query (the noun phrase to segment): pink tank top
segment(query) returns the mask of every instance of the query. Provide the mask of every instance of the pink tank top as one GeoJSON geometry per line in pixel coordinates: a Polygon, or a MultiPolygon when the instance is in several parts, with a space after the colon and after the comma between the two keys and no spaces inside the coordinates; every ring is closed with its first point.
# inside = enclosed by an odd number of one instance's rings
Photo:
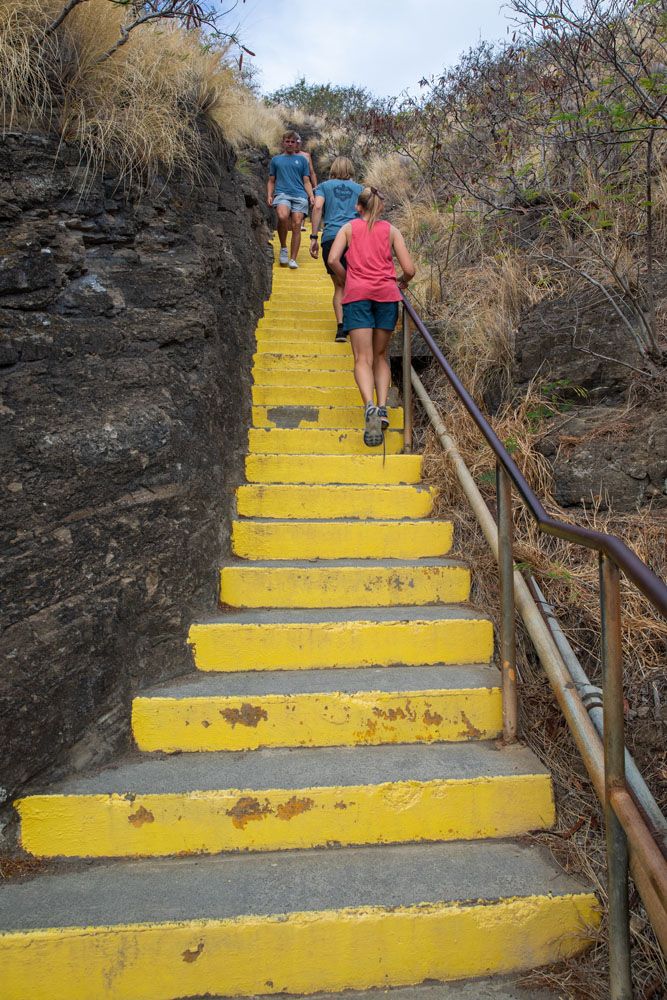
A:
{"type": "Polygon", "coordinates": [[[346,256],[347,273],[342,303],[348,303],[363,300],[370,300],[380,302],[392,302],[401,300],[401,294],[398,288],[392,256],[390,236],[390,223],[384,220],[377,221],[369,232],[367,224],[363,219],[352,219],[351,224],[351,234],[346,256]]]}

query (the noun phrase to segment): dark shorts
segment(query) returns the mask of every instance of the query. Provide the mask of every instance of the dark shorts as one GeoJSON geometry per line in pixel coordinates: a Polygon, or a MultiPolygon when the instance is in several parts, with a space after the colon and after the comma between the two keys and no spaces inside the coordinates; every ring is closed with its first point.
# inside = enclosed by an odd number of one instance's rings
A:
{"type": "Polygon", "coordinates": [[[379,302],[371,300],[360,300],[343,305],[343,329],[347,331],[366,328],[393,331],[398,321],[398,302],[379,302]]]}
{"type": "MultiPolygon", "coordinates": [[[[328,264],[328,259],[334,240],[329,240],[321,243],[322,258],[328,273],[333,277],[334,275],[328,264]]],[[[341,264],[346,270],[346,258],[347,248],[341,258],[341,264]]]]}

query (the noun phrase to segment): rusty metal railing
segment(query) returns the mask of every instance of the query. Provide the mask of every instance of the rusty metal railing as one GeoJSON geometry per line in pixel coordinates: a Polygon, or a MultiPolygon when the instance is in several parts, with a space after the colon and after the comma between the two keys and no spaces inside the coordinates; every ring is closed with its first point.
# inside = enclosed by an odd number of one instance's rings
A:
{"type": "Polygon", "coordinates": [[[440,438],[455,463],[458,476],[498,561],[500,580],[500,653],[502,674],[504,739],[510,742],[517,738],[516,646],[515,641],[515,588],[519,586],[519,608],[536,647],[605,812],[608,880],[608,913],[610,952],[610,1000],[632,1000],[628,890],[629,864],[660,944],[667,951],[667,862],[636,802],[626,779],[624,727],[620,573],[624,574],[663,616],[667,617],[667,585],[617,537],[561,521],[549,515],[448,362],[410,302],[403,295],[403,397],[406,451],[412,450],[412,382],[440,438]],[[551,636],[543,636],[534,618],[539,612],[521,576],[514,570],[513,547],[512,486],[543,533],[599,552],[603,710],[603,735],[600,739],[551,636]],[[411,365],[411,320],[496,458],[497,529],[488,525],[489,512],[411,365]]]}

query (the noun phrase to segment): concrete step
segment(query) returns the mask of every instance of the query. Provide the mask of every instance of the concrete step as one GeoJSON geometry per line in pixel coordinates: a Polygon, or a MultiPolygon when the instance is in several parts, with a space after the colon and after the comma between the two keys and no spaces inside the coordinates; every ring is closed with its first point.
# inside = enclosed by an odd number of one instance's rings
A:
{"type": "MultiPolygon", "coordinates": [[[[292,297],[287,294],[283,294],[281,303],[270,300],[264,305],[264,319],[275,318],[292,318],[295,313],[292,297]]],[[[305,319],[316,320],[322,320],[335,323],[335,316],[333,310],[332,296],[330,295],[327,304],[306,305],[298,310],[298,314],[305,319]]]]}
{"type": "Polygon", "coordinates": [[[361,398],[357,387],[324,387],[262,386],[252,385],[252,401],[254,405],[277,406],[284,406],[288,405],[305,406],[345,407],[357,406],[361,409],[361,398]]]}
{"type": "MultiPolygon", "coordinates": [[[[363,410],[361,405],[351,407],[297,406],[253,406],[252,411],[252,423],[254,427],[310,428],[333,429],[362,428],[364,421],[363,410]]],[[[391,407],[387,410],[391,429],[402,430],[404,418],[402,407],[391,407]]]]}
{"type": "Polygon", "coordinates": [[[421,481],[422,455],[388,455],[385,460],[381,455],[370,454],[361,456],[309,456],[307,463],[302,458],[285,455],[248,455],[245,462],[246,477],[249,482],[272,483],[387,485],[416,484],[421,481]]]}
{"type": "MultiPolygon", "coordinates": [[[[424,982],[411,986],[387,988],[345,991],[345,1000],[555,1000],[555,994],[550,991],[529,989],[523,986],[524,976],[515,974],[444,982],[424,982]]],[[[319,992],[308,996],[313,1000],[340,1000],[339,994],[319,992]]],[[[293,1000],[305,1000],[305,994],[292,995],[293,1000]]],[[[207,997],[207,1000],[229,1000],[229,997],[216,997],[207,997]]],[[[268,1000],[271,995],[265,994],[253,1000],[268,1000]]]]}
{"type": "Polygon", "coordinates": [[[233,553],[241,558],[273,560],[328,559],[406,559],[445,556],[451,548],[453,530],[451,522],[428,520],[382,520],[368,521],[340,519],[336,520],[258,519],[233,520],[231,536],[233,553]]]}
{"type": "Polygon", "coordinates": [[[551,826],[555,818],[550,776],[531,752],[517,745],[498,751],[494,743],[471,742],[440,744],[308,748],[268,749],[245,753],[193,753],[163,757],[136,754],[94,774],[72,778],[45,794],[31,794],[17,801],[21,842],[25,850],[38,857],[148,857],[231,851],[290,850],[325,846],[463,840],[516,836],[551,826]]]}
{"type": "Polygon", "coordinates": [[[351,350],[349,349],[345,354],[312,354],[308,355],[290,351],[256,353],[253,357],[253,372],[264,371],[283,371],[292,370],[313,373],[317,371],[340,371],[353,372],[354,362],[351,350]]]}
{"type": "Polygon", "coordinates": [[[0,952],[3,968],[3,1000],[167,1000],[208,995],[252,997],[267,991],[296,994],[457,979],[528,969],[572,956],[589,944],[599,920],[595,898],[535,846],[496,841],[268,854],[94,864],[79,871],[54,872],[20,882],[0,884],[0,952]]]}
{"type": "Polygon", "coordinates": [[[398,667],[260,672],[249,671],[230,674],[194,674],[186,679],[146,691],[132,700],[132,732],[139,750],[150,752],[237,751],[274,747],[313,747],[445,742],[498,738],[502,729],[502,709],[499,673],[494,666],[437,665],[426,667],[398,667]]]}
{"type": "Polygon", "coordinates": [[[351,349],[348,342],[342,343],[335,342],[332,331],[331,339],[327,342],[320,342],[316,344],[306,341],[296,341],[288,339],[272,341],[260,341],[256,346],[256,353],[253,357],[271,356],[276,354],[303,357],[325,357],[351,358],[351,349]]]}
{"type": "Polygon", "coordinates": [[[351,387],[357,389],[351,366],[344,370],[331,371],[318,368],[313,370],[296,370],[284,367],[272,369],[253,366],[253,383],[257,386],[284,386],[329,388],[330,387],[351,387]]]}
{"type": "Polygon", "coordinates": [[[290,324],[281,322],[270,324],[272,325],[256,329],[256,338],[257,344],[264,342],[270,343],[287,340],[309,342],[313,344],[328,343],[332,338],[336,329],[323,324],[316,329],[305,329],[296,322],[290,324]]]}
{"type": "Polygon", "coordinates": [[[296,329],[304,331],[319,332],[326,328],[332,338],[336,330],[336,322],[331,308],[323,315],[312,317],[308,316],[305,310],[295,309],[293,305],[282,313],[272,312],[259,319],[256,330],[257,334],[266,330],[283,329],[289,330],[296,329]]]}
{"type": "Polygon", "coordinates": [[[238,488],[236,493],[237,513],[243,517],[329,519],[333,518],[394,519],[428,517],[432,510],[434,500],[437,494],[435,488],[405,485],[389,486],[278,484],[247,484],[238,488]]]}
{"type": "MultiPolygon", "coordinates": [[[[334,454],[357,454],[362,455],[369,450],[363,441],[363,429],[359,427],[347,429],[296,429],[274,428],[250,428],[248,436],[248,449],[250,453],[273,454],[325,455],[334,454]]],[[[403,431],[389,430],[384,434],[384,448],[387,454],[399,454],[403,448],[403,431]]],[[[377,446],[382,453],[383,444],[377,446]]]]}
{"type": "Polygon", "coordinates": [[[223,567],[220,572],[220,602],[233,607],[262,608],[307,608],[435,605],[468,601],[470,587],[470,570],[462,564],[443,559],[355,561],[345,560],[309,562],[305,561],[236,563],[223,567]]]}
{"type": "Polygon", "coordinates": [[[493,650],[493,629],[491,621],[480,613],[455,605],[409,609],[393,607],[381,608],[256,610],[238,611],[207,623],[192,624],[187,640],[193,647],[196,668],[207,671],[267,670],[406,665],[423,665],[441,663],[489,663],[493,650]]]}

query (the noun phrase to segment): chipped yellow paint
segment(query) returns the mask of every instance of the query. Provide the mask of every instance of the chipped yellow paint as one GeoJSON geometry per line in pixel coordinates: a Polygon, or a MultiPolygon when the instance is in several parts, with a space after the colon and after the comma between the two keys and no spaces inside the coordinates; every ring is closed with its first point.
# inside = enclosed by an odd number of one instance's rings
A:
{"type": "Polygon", "coordinates": [[[345,456],[331,456],[311,455],[305,463],[301,457],[282,455],[266,455],[256,454],[247,456],[245,463],[246,478],[251,482],[271,483],[356,484],[364,485],[383,484],[391,485],[419,483],[421,479],[422,455],[387,456],[385,461],[381,455],[345,456]]]}
{"type": "MultiPolygon", "coordinates": [[[[278,407],[254,406],[252,410],[253,427],[282,427],[295,425],[300,428],[361,428],[363,424],[363,413],[359,406],[351,407],[294,407],[278,407]]],[[[388,408],[389,425],[391,429],[403,429],[403,407],[388,408]]]]}
{"type": "MultiPolygon", "coordinates": [[[[364,445],[362,427],[347,429],[284,429],[250,428],[249,433],[249,452],[254,453],[311,455],[309,454],[366,454],[369,449],[364,445]]],[[[397,454],[403,450],[403,432],[390,430],[384,435],[386,454],[397,454]]]]}
{"type": "Polygon", "coordinates": [[[380,784],[256,790],[234,789],[168,793],[39,795],[27,796],[16,803],[21,823],[21,844],[26,851],[38,857],[155,857],[182,854],[240,851],[302,849],[330,844],[352,845],[510,837],[551,826],[555,818],[550,776],[544,773],[442,780],[386,782],[380,784]]]}
{"type": "Polygon", "coordinates": [[[416,564],[396,567],[376,566],[367,567],[361,561],[358,565],[321,567],[316,564],[308,567],[280,566],[275,567],[236,565],[223,567],[220,572],[220,601],[234,607],[265,608],[319,608],[405,606],[463,602],[468,599],[470,586],[470,571],[464,566],[429,566],[416,564]]]}
{"type": "Polygon", "coordinates": [[[300,330],[306,332],[326,333],[327,339],[331,339],[335,330],[335,320],[332,311],[327,319],[322,316],[309,318],[292,307],[291,311],[286,311],[284,315],[274,313],[259,320],[256,330],[258,335],[280,329],[300,330]]]}
{"type": "Polygon", "coordinates": [[[190,626],[188,641],[194,648],[196,666],[201,670],[223,671],[319,668],[406,664],[411,665],[446,663],[481,663],[489,661],[493,650],[493,624],[486,619],[447,618],[424,622],[416,616],[410,621],[363,621],[244,624],[220,622],[190,626]]]}
{"type": "Polygon", "coordinates": [[[253,371],[254,385],[271,386],[324,387],[351,387],[356,389],[356,384],[352,370],[324,370],[320,369],[308,370],[297,370],[287,367],[274,369],[258,368],[254,366],[253,371]]]}
{"type": "Polygon", "coordinates": [[[280,406],[290,405],[297,406],[330,406],[339,407],[358,406],[361,415],[362,409],[361,398],[357,387],[332,387],[324,388],[280,386],[262,386],[254,385],[251,390],[253,405],[280,406]]]}
{"type": "Polygon", "coordinates": [[[328,342],[332,339],[335,328],[333,321],[329,329],[324,323],[310,329],[304,329],[297,320],[292,324],[285,322],[275,322],[269,325],[257,329],[256,334],[257,342],[288,339],[296,341],[306,341],[315,343],[328,342]]]}
{"type": "Polygon", "coordinates": [[[237,520],[232,523],[232,548],[235,554],[243,558],[263,560],[374,558],[405,559],[444,555],[450,550],[452,539],[452,523],[431,520],[399,521],[311,521],[305,531],[302,523],[295,521],[251,521],[237,520]]]}
{"type": "Polygon", "coordinates": [[[318,747],[466,741],[496,738],[502,730],[502,707],[500,687],[404,692],[327,692],[239,697],[138,697],[133,700],[132,726],[135,742],[141,751],[234,751],[282,747],[318,747]]]}
{"type": "Polygon", "coordinates": [[[419,983],[427,979],[448,980],[521,971],[568,958],[589,946],[601,919],[594,895],[582,893],[551,897],[546,895],[471,903],[432,903],[396,908],[369,907],[292,913],[273,916],[245,916],[224,920],[196,920],[17,932],[0,936],[0,953],[3,969],[3,1000],[160,1000],[166,997],[211,995],[246,996],[397,986],[419,983]]]}
{"type": "Polygon", "coordinates": [[[437,490],[406,485],[384,486],[292,484],[246,484],[237,489],[236,497],[238,514],[245,517],[298,518],[358,518],[373,519],[426,517],[431,513],[437,490]]]}
{"type": "Polygon", "coordinates": [[[353,373],[353,359],[351,354],[324,354],[308,355],[295,353],[291,352],[256,353],[253,358],[253,373],[256,378],[258,372],[297,370],[298,371],[316,372],[323,371],[343,371],[353,373]]]}
{"type": "Polygon", "coordinates": [[[333,340],[327,343],[312,344],[306,341],[293,342],[287,337],[283,340],[269,341],[261,341],[257,344],[255,357],[271,356],[277,354],[288,354],[301,357],[327,357],[350,358],[350,346],[345,343],[337,343],[333,340]]]}

